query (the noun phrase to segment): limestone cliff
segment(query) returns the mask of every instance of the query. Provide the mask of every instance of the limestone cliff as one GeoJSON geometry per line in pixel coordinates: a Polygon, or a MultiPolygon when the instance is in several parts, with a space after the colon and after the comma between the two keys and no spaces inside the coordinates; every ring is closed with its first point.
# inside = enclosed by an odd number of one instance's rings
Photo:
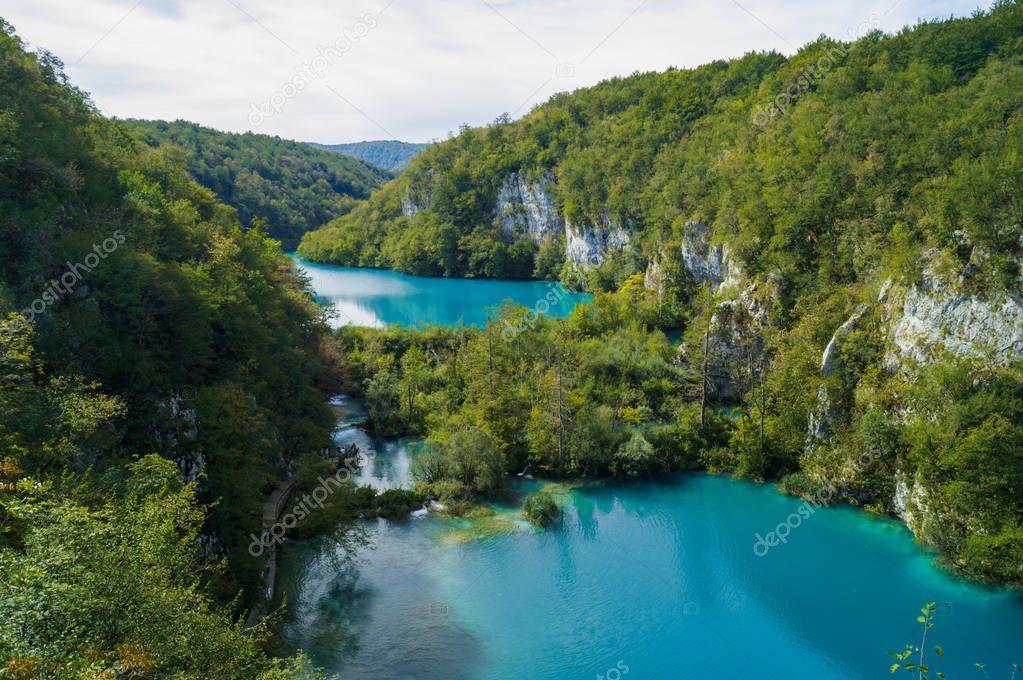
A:
{"type": "Polygon", "coordinates": [[[509,236],[526,235],[538,245],[549,237],[557,237],[565,228],[565,222],[558,211],[550,189],[556,179],[548,172],[540,181],[529,181],[521,173],[513,172],[507,179],[499,191],[494,211],[494,220],[502,234],[509,236]]]}
{"type": "Polygon", "coordinates": [[[969,292],[962,281],[940,276],[931,268],[927,268],[921,283],[901,292],[885,290],[881,300],[887,307],[892,320],[890,331],[890,349],[885,361],[891,368],[898,369],[910,364],[927,364],[945,351],[962,358],[986,357],[996,363],[1002,364],[1023,358],[1023,304],[1008,293],[994,295],[969,292]]]}
{"type": "Polygon", "coordinates": [[[711,243],[709,226],[696,222],[689,222],[682,243],[680,251],[682,262],[697,285],[709,284],[715,293],[719,292],[723,287],[738,284],[741,272],[730,256],[728,246],[723,243],[711,243]]]}
{"type": "Polygon", "coordinates": [[[620,225],[605,215],[599,219],[597,224],[582,223],[574,224],[570,220],[565,221],[566,260],[582,267],[598,266],[604,263],[611,252],[622,252],[629,242],[630,234],[620,225]]]}

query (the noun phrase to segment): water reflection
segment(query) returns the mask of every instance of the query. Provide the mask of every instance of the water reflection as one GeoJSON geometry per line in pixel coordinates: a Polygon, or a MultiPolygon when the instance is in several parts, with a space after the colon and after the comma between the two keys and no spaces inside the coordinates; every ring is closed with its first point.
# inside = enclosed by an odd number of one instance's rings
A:
{"type": "Polygon", "coordinates": [[[361,269],[317,264],[295,258],[296,263],[310,278],[312,287],[321,301],[332,303],[335,311],[332,323],[337,326],[351,324],[359,326],[380,327],[395,323],[418,327],[430,324],[454,326],[459,324],[481,326],[497,307],[506,302],[533,308],[543,299],[543,313],[559,317],[567,316],[578,303],[587,299],[588,295],[566,291],[558,283],[550,282],[413,277],[386,270],[361,269]],[[553,291],[557,291],[552,304],[547,296],[553,291]]]}
{"type": "Polygon", "coordinates": [[[312,541],[300,544],[289,544],[281,562],[281,590],[287,593],[288,603],[285,619],[279,631],[285,650],[304,649],[316,663],[330,672],[343,673],[344,680],[377,680],[394,678],[422,680],[478,679],[483,656],[480,642],[472,632],[459,622],[438,584],[422,566],[436,546],[415,522],[401,524],[381,520],[366,523],[373,549],[363,551],[358,561],[337,561],[336,546],[326,541],[312,541]]]}

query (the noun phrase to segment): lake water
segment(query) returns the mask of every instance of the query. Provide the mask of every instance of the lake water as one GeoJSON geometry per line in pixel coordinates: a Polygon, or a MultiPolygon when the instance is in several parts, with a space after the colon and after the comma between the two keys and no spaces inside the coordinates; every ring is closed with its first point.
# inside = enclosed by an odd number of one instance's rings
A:
{"type": "MultiPolygon", "coordinates": [[[[656,482],[596,483],[557,488],[566,510],[560,523],[538,532],[519,519],[514,508],[495,507],[495,514],[478,522],[422,517],[399,523],[377,521],[365,523],[372,544],[353,561],[345,561],[327,541],[288,543],[282,553],[279,587],[289,602],[280,637],[286,650],[304,648],[316,662],[350,680],[416,679],[423,680],[746,678],[889,678],[887,653],[919,639],[918,609],[927,601],[939,602],[939,615],[928,639],[944,647],[947,663],[934,665],[954,679],[982,677],[972,663],[986,662],[992,678],[1009,678],[1011,662],[1023,662],[1023,600],[1019,595],[972,586],[935,567],[933,555],[919,548],[903,525],[848,508],[820,509],[762,558],[754,552],[755,535],[768,533],[795,511],[802,501],[779,494],[773,487],[706,475],[685,475],[656,482]]],[[[360,478],[379,487],[407,485],[410,454],[406,441],[373,439],[347,426],[337,433],[338,442],[359,441],[368,459],[360,478]]],[[[357,405],[342,403],[342,422],[357,422],[357,405]]]]}
{"type": "Polygon", "coordinates": [[[292,256],[301,269],[310,277],[313,288],[322,302],[333,304],[334,312],[332,322],[336,325],[347,325],[381,327],[392,324],[420,327],[428,323],[449,326],[462,325],[483,326],[497,306],[510,302],[556,317],[566,317],[579,302],[588,299],[588,295],[569,291],[556,282],[437,278],[410,276],[386,270],[365,269],[316,264],[292,256]]]}
{"type": "MultiPolygon", "coordinates": [[[[658,481],[591,483],[554,488],[565,509],[560,521],[545,531],[534,530],[518,516],[516,506],[492,506],[492,514],[476,521],[443,519],[420,512],[407,522],[372,521],[363,525],[372,544],[350,560],[326,540],[287,543],[280,552],[279,589],[289,604],[278,631],[284,652],[305,649],[316,663],[351,680],[498,680],[772,678],[853,679],[890,677],[887,653],[919,640],[918,609],[928,601],[938,602],[939,614],[928,639],[944,647],[946,660],[933,666],[954,680],[983,677],[972,664],[986,662],[991,678],[1009,678],[1011,663],[1023,663],[1023,598],[1018,594],[973,586],[936,567],[933,554],[918,547],[906,527],[850,508],[820,509],[790,532],[785,542],[758,556],[756,541],[795,513],[803,501],[779,494],[773,487],[706,475],[682,475],[658,481]]],[[[489,307],[507,298],[530,307],[551,290],[551,284],[414,278],[392,273],[303,264],[321,298],[335,302],[348,321],[362,325],[483,323],[489,307]]],[[[359,427],[365,416],[357,402],[340,397],[333,402],[338,418],[337,445],[358,444],[365,461],[355,480],[378,489],[408,486],[415,442],[373,438],[359,427]]],[[[525,494],[539,483],[516,481],[516,492],[525,494]]],[[[566,314],[578,300],[569,298],[553,313],[566,314]]]]}

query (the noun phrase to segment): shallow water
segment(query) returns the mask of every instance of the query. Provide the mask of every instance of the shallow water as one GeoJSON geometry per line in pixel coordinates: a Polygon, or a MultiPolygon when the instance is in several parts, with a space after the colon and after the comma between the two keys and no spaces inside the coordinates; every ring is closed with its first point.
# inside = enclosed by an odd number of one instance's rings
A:
{"type": "Polygon", "coordinates": [[[579,302],[589,299],[587,295],[568,291],[557,282],[417,277],[386,270],[354,268],[312,263],[296,257],[295,261],[309,277],[319,299],[333,304],[332,324],[381,327],[391,324],[421,327],[427,324],[450,326],[462,325],[481,326],[493,315],[493,310],[508,301],[549,316],[566,317],[579,302]]]}
{"type": "Polygon", "coordinates": [[[567,491],[563,520],[545,532],[531,529],[509,507],[477,523],[428,517],[395,524],[383,520],[366,524],[374,545],[353,564],[337,562],[331,548],[320,541],[288,545],[282,561],[280,588],[288,594],[289,610],[280,631],[287,649],[305,648],[315,661],[351,680],[393,678],[439,679],[694,678],[888,678],[889,652],[919,638],[918,610],[927,600],[939,602],[939,614],[929,639],[945,648],[947,663],[935,665],[954,678],[979,677],[973,662],[986,661],[993,677],[1009,677],[1009,664],[1023,658],[1023,602],[1018,595],[971,586],[940,570],[900,523],[872,518],[853,508],[820,509],[762,558],[754,552],[755,534],[766,534],[798,508],[800,500],[778,494],[772,487],[706,475],[687,475],[657,483],[589,483],[567,491]]]}
{"type": "MultiPolygon", "coordinates": [[[[803,501],[779,494],[773,487],[706,475],[686,475],[655,482],[581,484],[557,489],[565,508],[561,521],[543,532],[534,530],[519,517],[515,507],[493,507],[491,513],[473,521],[421,516],[399,524],[380,520],[364,524],[373,545],[348,561],[326,540],[286,543],[280,554],[278,590],[289,604],[279,630],[285,652],[304,648],[318,664],[350,680],[391,679],[440,680],[701,678],[889,678],[887,653],[919,640],[918,610],[925,602],[936,601],[940,610],[927,639],[943,646],[947,659],[932,665],[953,679],[983,677],[972,664],[985,661],[991,678],[1009,678],[1012,662],[1023,663],[1023,597],[968,584],[934,566],[934,554],[921,549],[904,526],[849,508],[818,509],[761,557],[757,552],[757,535],[766,535],[797,512],[803,501]]],[[[361,325],[484,322],[488,307],[507,297],[532,307],[551,284],[423,279],[386,272],[305,265],[320,296],[336,302],[347,320],[361,325]]],[[[337,444],[358,443],[364,459],[355,481],[378,489],[409,486],[414,441],[372,438],[357,425],[365,418],[358,403],[339,397],[337,444]]],[[[538,484],[522,482],[522,493],[538,484]]]]}
{"type": "Polygon", "coordinates": [[[359,486],[369,486],[378,490],[393,488],[408,488],[412,485],[411,464],[418,441],[405,438],[378,438],[373,436],[362,427],[366,417],[361,403],[346,396],[337,396],[330,403],[337,417],[338,427],[332,437],[336,447],[344,451],[351,444],[358,445],[361,462],[352,479],[359,486]]]}

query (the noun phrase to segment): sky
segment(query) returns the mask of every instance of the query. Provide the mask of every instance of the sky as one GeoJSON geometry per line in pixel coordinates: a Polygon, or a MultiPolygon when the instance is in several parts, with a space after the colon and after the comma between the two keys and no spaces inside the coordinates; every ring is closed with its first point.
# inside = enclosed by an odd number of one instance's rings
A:
{"type": "Polygon", "coordinates": [[[4,0],[0,12],[32,49],[46,49],[61,58],[73,83],[88,92],[102,113],[123,118],[187,119],[222,130],[259,132],[297,140],[336,143],[372,139],[427,141],[445,138],[462,124],[485,125],[505,112],[517,119],[553,94],[591,85],[616,75],[694,65],[764,49],[790,54],[822,34],[849,40],[875,27],[890,33],[923,19],[966,15],[991,3],[954,0],[833,0],[826,2],[779,0],[346,0],[4,0]]]}

